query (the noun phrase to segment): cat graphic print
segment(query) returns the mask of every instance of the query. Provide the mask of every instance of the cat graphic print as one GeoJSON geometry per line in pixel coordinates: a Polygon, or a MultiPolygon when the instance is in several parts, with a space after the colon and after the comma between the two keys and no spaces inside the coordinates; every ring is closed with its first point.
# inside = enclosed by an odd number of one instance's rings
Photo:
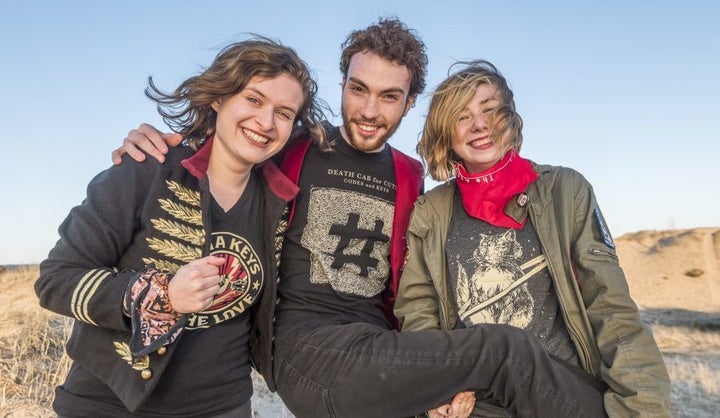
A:
{"type": "Polygon", "coordinates": [[[480,234],[478,245],[474,250],[470,259],[464,262],[457,260],[458,271],[456,293],[459,316],[468,327],[480,323],[504,323],[523,328],[531,322],[534,303],[532,296],[528,289],[528,281],[539,271],[548,266],[544,255],[540,255],[518,266],[522,254],[522,246],[517,242],[515,230],[509,230],[501,234],[495,235],[480,234]],[[466,269],[473,265],[477,266],[469,274],[466,269]]]}

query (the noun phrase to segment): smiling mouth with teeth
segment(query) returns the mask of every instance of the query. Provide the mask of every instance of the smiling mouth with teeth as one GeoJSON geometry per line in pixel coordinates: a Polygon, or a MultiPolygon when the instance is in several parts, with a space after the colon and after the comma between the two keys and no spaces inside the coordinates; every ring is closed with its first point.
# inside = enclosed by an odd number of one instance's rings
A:
{"type": "Polygon", "coordinates": [[[264,137],[246,129],[243,129],[243,134],[254,142],[261,144],[266,144],[269,142],[269,138],[264,137]]]}
{"type": "Polygon", "coordinates": [[[494,143],[493,142],[492,140],[482,139],[477,139],[469,142],[469,145],[475,147],[479,147],[484,146],[490,144],[494,143]]]}

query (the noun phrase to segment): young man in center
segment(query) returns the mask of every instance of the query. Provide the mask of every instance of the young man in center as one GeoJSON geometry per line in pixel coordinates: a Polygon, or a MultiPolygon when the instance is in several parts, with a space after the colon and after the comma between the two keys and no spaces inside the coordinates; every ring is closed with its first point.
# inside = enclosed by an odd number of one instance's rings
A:
{"type": "MultiPolygon", "coordinates": [[[[471,392],[480,391],[523,416],[548,417],[577,416],[604,416],[601,392],[550,357],[530,334],[509,326],[492,325],[463,330],[398,333],[392,309],[406,249],[404,239],[413,202],[422,189],[422,165],[386,144],[424,87],[427,62],[424,46],[414,33],[397,19],[382,19],[376,24],[350,34],[344,44],[340,67],[342,74],[342,126],[330,128],[329,137],[335,141],[330,153],[302,139],[285,151],[280,168],[301,188],[294,205],[280,263],[272,379],[265,379],[297,417],[405,417],[437,407],[457,394],[451,408],[435,409],[431,414],[466,418],[475,400],[471,392]]],[[[134,143],[154,155],[161,154],[153,146],[165,150],[164,136],[148,125],[131,132],[121,151],[138,156],[134,143]]]]}

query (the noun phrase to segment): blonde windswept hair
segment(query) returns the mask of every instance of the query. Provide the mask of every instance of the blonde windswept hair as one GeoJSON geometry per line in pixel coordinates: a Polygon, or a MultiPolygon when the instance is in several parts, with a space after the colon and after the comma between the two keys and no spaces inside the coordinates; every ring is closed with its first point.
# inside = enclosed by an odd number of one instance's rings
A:
{"type": "Polygon", "coordinates": [[[452,139],[455,135],[458,119],[480,86],[488,84],[498,89],[496,95],[501,104],[490,116],[490,132],[492,141],[509,141],[506,148],[519,151],[523,140],[522,133],[523,122],[516,110],[512,92],[503,76],[494,65],[486,60],[453,63],[452,68],[459,65],[463,67],[453,73],[440,83],[433,93],[420,141],[417,146],[417,151],[425,163],[429,174],[435,181],[444,181],[454,177],[454,167],[459,163],[459,159],[451,149],[452,139]]]}

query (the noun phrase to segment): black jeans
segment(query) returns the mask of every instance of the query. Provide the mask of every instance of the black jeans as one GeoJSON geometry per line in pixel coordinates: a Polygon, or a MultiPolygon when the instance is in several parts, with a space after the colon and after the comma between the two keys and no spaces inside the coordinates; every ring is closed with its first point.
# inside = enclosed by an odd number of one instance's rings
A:
{"type": "Polygon", "coordinates": [[[274,370],[278,393],[287,406],[297,418],[399,418],[421,413],[445,403],[460,391],[472,390],[494,399],[521,417],[606,417],[603,405],[603,393],[591,379],[579,375],[563,363],[550,357],[533,336],[522,330],[510,326],[488,324],[473,328],[444,331],[437,330],[400,333],[367,324],[327,325],[300,333],[277,330],[274,370]]]}
{"type": "MultiPolygon", "coordinates": [[[[210,417],[211,418],[253,418],[251,403],[250,399],[243,404],[239,407],[231,411],[210,417]]],[[[56,415],[56,418],[76,418],[79,416],[61,415],[56,415]]],[[[127,416],[131,416],[129,412],[127,416]]],[[[141,416],[139,415],[132,415],[133,416],[141,416]]],[[[173,415],[167,415],[169,417],[173,415]]]]}

